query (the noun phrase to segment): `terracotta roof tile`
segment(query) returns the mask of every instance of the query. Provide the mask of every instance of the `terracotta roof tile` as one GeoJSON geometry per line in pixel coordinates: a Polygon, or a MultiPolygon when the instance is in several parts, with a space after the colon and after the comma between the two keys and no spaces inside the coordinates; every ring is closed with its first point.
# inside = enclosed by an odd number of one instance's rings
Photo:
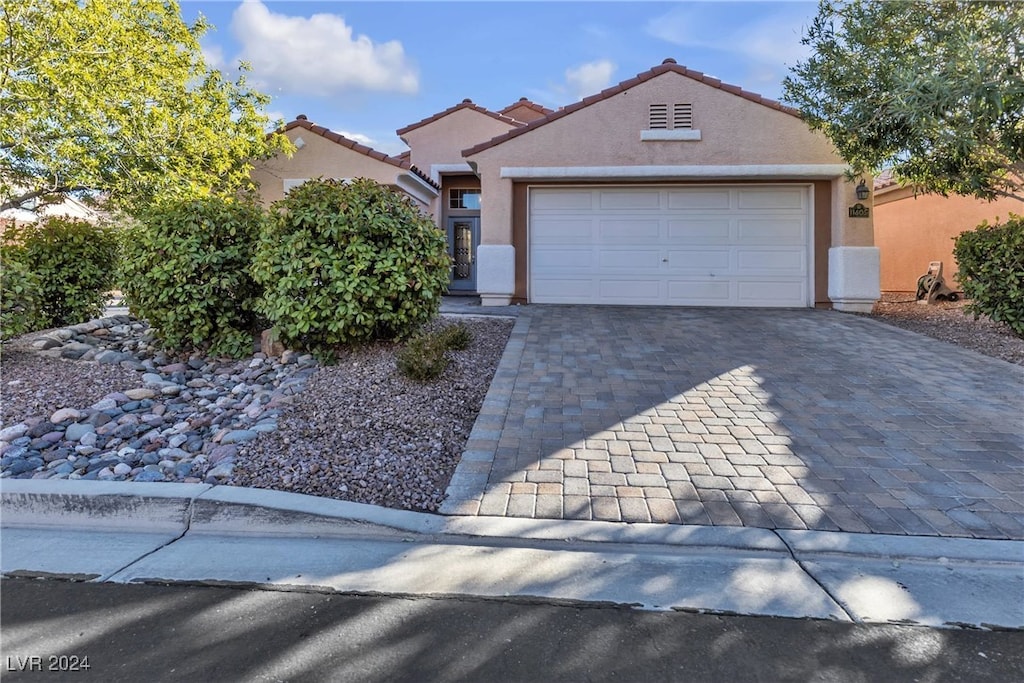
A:
{"type": "Polygon", "coordinates": [[[305,115],[300,114],[295,119],[273,133],[283,133],[298,128],[302,128],[349,149],[401,169],[410,171],[439,190],[440,186],[419,169],[410,163],[410,154],[406,152],[396,157],[390,156],[360,143],[322,126],[317,125],[309,121],[305,115]]]}
{"type": "Polygon", "coordinates": [[[513,126],[520,127],[525,125],[524,123],[477,105],[467,98],[460,103],[443,111],[437,113],[418,122],[409,125],[397,130],[396,133],[400,137],[411,131],[438,120],[457,111],[464,109],[469,109],[486,115],[513,126]]]}
{"type": "Polygon", "coordinates": [[[463,150],[463,156],[469,156],[531,131],[546,124],[564,117],[578,110],[614,96],[646,81],[669,72],[679,74],[744,98],[756,103],[799,118],[799,111],[775,101],[745,90],[737,86],[723,83],[718,79],[679,65],[673,59],[667,59],[662,64],[593,95],[529,123],[525,126],[511,130],[490,140],[463,150]]]}
{"type": "Polygon", "coordinates": [[[525,97],[521,97],[519,100],[501,110],[497,113],[501,115],[508,115],[508,113],[520,108],[525,108],[543,115],[549,115],[555,111],[534,102],[525,97]]]}
{"type": "Polygon", "coordinates": [[[880,190],[899,184],[894,175],[892,168],[881,171],[874,179],[873,184],[873,190],[880,190]]]}

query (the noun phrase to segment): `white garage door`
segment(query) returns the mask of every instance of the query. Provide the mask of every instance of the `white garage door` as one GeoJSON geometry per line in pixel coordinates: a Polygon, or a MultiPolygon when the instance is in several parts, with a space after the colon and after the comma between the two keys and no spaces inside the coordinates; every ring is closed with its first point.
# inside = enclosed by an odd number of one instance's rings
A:
{"type": "Polygon", "coordinates": [[[706,186],[702,187],[622,187],[532,188],[530,194],[529,239],[529,300],[536,303],[568,303],[776,307],[804,307],[812,305],[809,280],[810,204],[806,186],[706,186]]]}

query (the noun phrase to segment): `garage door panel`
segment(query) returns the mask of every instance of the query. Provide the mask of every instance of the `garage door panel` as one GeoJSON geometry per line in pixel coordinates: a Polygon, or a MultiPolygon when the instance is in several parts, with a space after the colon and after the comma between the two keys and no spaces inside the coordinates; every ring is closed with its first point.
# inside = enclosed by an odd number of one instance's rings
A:
{"type": "Polygon", "coordinates": [[[763,274],[785,274],[800,277],[806,274],[806,255],[802,249],[762,249],[758,250],[748,249],[738,249],[737,254],[737,272],[752,275],[763,274]]]}
{"type": "Polygon", "coordinates": [[[590,276],[577,278],[535,278],[533,284],[538,293],[530,298],[537,303],[563,303],[567,301],[588,303],[594,300],[594,280],[590,276]]]}
{"type": "Polygon", "coordinates": [[[647,209],[656,210],[660,208],[660,192],[656,190],[609,190],[599,192],[598,208],[603,209],[647,209]]]}
{"type": "Polygon", "coordinates": [[[668,191],[668,209],[710,209],[729,210],[731,206],[731,191],[727,189],[700,189],[702,190],[668,191]]]}
{"type": "Polygon", "coordinates": [[[731,287],[728,281],[709,279],[672,279],[667,284],[667,303],[673,303],[683,305],[729,305],[731,297],[731,287]]]}
{"type": "Polygon", "coordinates": [[[669,220],[667,224],[667,236],[669,241],[674,244],[686,243],[701,244],[727,244],[731,242],[732,221],[725,219],[715,219],[695,218],[683,220],[669,220]]]}
{"type": "Polygon", "coordinates": [[[543,245],[575,244],[582,245],[591,245],[593,238],[593,219],[557,219],[546,218],[534,221],[531,226],[532,231],[531,240],[534,244],[543,245]]]}
{"type": "Polygon", "coordinates": [[[661,235],[661,221],[657,220],[622,219],[614,220],[600,220],[598,228],[598,235],[605,242],[614,242],[629,245],[644,241],[658,242],[661,235]]]}
{"type": "Polygon", "coordinates": [[[611,302],[635,303],[660,299],[661,280],[623,279],[601,279],[598,284],[598,292],[600,300],[611,302]]]}
{"type": "Polygon", "coordinates": [[[579,303],[645,305],[768,306],[810,306],[810,205],[807,187],[764,186],[700,187],[601,187],[585,188],[531,188],[528,233],[529,300],[540,303],[579,303]]]}
{"type": "Polygon", "coordinates": [[[556,192],[533,193],[531,197],[531,208],[541,210],[570,210],[591,209],[593,202],[593,190],[565,190],[556,192]]]}
{"type": "Polygon", "coordinates": [[[657,271],[661,264],[661,249],[647,250],[634,250],[617,250],[611,251],[603,250],[598,253],[598,264],[599,268],[622,269],[630,269],[634,271],[657,271]]]}
{"type": "Polygon", "coordinates": [[[800,218],[792,219],[759,219],[741,219],[737,221],[737,242],[745,244],[789,245],[803,246],[806,242],[806,222],[800,218]]]}
{"type": "Polygon", "coordinates": [[[727,272],[731,270],[731,252],[727,250],[695,249],[691,250],[668,250],[666,258],[668,259],[667,266],[674,272],[681,270],[694,270],[706,274],[712,271],[727,272]]]}
{"type": "Polygon", "coordinates": [[[805,208],[805,191],[801,188],[747,188],[738,190],[738,209],[788,209],[801,210],[805,208]]]}
{"type": "Polygon", "coordinates": [[[806,297],[806,281],[791,281],[759,280],[754,279],[737,282],[737,303],[741,306],[762,307],[785,306],[787,301],[806,297]]]}
{"type": "Polygon", "coordinates": [[[556,273],[570,269],[584,269],[590,271],[595,265],[593,252],[589,250],[569,249],[546,249],[535,254],[532,265],[537,273],[556,273]]]}

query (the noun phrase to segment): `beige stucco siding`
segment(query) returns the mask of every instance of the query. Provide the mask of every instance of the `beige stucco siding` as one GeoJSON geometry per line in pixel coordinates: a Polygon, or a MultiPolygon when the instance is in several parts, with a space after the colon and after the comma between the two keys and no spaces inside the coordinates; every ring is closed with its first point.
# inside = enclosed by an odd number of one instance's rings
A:
{"type": "Polygon", "coordinates": [[[1024,202],[1009,197],[990,202],[962,196],[919,195],[915,198],[913,188],[896,188],[875,195],[875,241],[880,250],[881,262],[881,289],[885,291],[908,292],[916,290],[917,279],[926,272],[930,261],[943,261],[946,283],[955,286],[957,266],[953,256],[954,238],[961,233],[973,229],[985,219],[992,223],[998,218],[1004,220],[1012,213],[1024,215],[1024,202]]]}
{"type": "Polygon", "coordinates": [[[462,150],[500,135],[515,127],[511,124],[504,122],[470,108],[463,108],[406,133],[403,138],[411,149],[411,164],[429,174],[433,165],[441,164],[448,165],[465,163],[462,150]]]}
{"type": "MultiPolygon", "coordinates": [[[[481,176],[484,201],[482,224],[482,244],[510,244],[512,228],[511,180],[501,177],[501,168],[662,166],[811,165],[842,165],[842,161],[824,135],[811,132],[801,119],[670,71],[661,75],[469,157],[481,176]],[[641,132],[648,127],[649,105],[655,103],[692,103],[693,129],[700,131],[700,141],[641,141],[641,132]]],[[[833,228],[833,244],[870,243],[870,220],[850,225],[836,207],[833,228]]],[[[839,178],[834,181],[834,203],[845,201],[853,188],[839,178]]],[[[779,170],[779,178],[787,177],[785,171],[779,170]]]]}
{"type": "Polygon", "coordinates": [[[316,133],[300,128],[296,128],[285,133],[293,143],[300,136],[305,144],[291,158],[281,155],[255,163],[252,178],[259,183],[261,201],[267,205],[284,197],[284,179],[339,178],[368,178],[385,185],[393,185],[402,169],[392,164],[375,159],[326,139],[316,133]]]}

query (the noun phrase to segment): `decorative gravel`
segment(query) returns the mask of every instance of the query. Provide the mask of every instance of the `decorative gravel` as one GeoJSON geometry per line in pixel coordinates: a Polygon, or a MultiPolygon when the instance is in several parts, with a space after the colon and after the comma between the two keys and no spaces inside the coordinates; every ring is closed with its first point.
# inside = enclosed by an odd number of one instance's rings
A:
{"type": "MultiPolygon", "coordinates": [[[[259,353],[242,361],[164,355],[153,347],[151,333],[146,324],[123,315],[29,335],[4,345],[0,382],[0,477],[199,482],[259,487],[416,510],[436,510],[440,505],[515,321],[502,317],[458,318],[473,334],[469,349],[449,352],[451,364],[436,382],[418,383],[402,377],[395,366],[396,343],[379,343],[346,350],[336,365],[322,367],[309,356],[287,351],[278,359],[259,353]]],[[[445,316],[430,324],[434,328],[457,322],[445,316]]]]}
{"type": "Polygon", "coordinates": [[[440,506],[515,321],[503,318],[459,320],[471,330],[474,339],[467,350],[450,353],[452,362],[439,380],[421,383],[407,379],[397,371],[394,358],[397,345],[379,344],[347,351],[336,365],[321,368],[294,402],[279,418],[279,429],[243,446],[236,458],[232,484],[301,493],[412,510],[435,511],[440,506]]]}
{"type": "Polygon", "coordinates": [[[871,316],[885,323],[922,334],[993,357],[1024,366],[1024,338],[1017,336],[1004,323],[997,323],[983,316],[975,320],[973,315],[965,311],[966,301],[921,304],[914,300],[913,294],[886,293],[875,306],[871,316]]]}

